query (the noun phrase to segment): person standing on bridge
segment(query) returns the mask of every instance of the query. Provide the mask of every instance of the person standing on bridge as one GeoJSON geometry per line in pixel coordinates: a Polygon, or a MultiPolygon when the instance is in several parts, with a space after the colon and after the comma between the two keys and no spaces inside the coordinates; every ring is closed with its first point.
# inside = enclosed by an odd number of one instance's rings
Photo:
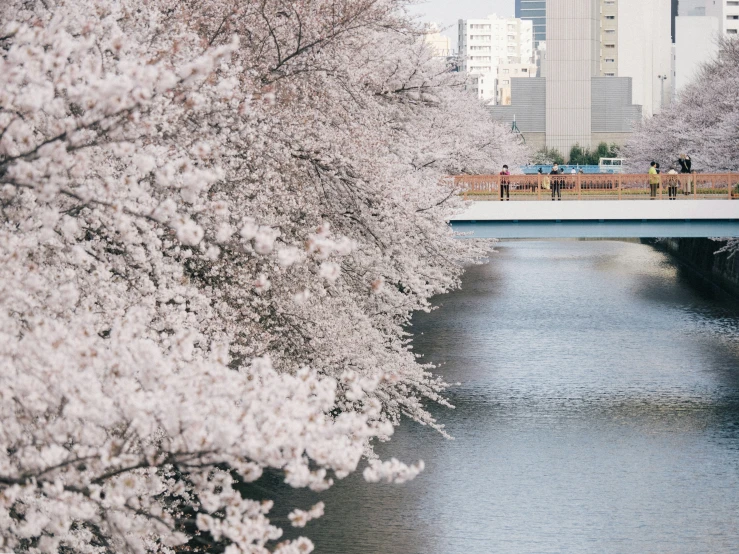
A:
{"type": "Polygon", "coordinates": [[[680,167],[680,173],[685,174],[690,174],[692,167],[692,161],[689,155],[684,154],[680,154],[678,162],[680,167]]]}
{"type": "MultiPolygon", "coordinates": [[[[685,154],[680,154],[678,162],[680,167],[680,174],[691,174],[692,166],[692,161],[689,155],[685,154]]],[[[683,181],[683,194],[687,195],[691,193],[691,179],[687,177],[683,181]]]]}
{"type": "Polygon", "coordinates": [[[669,175],[667,183],[668,185],[668,194],[669,200],[675,200],[677,196],[678,180],[677,176],[677,172],[674,168],[670,168],[667,174],[669,175]]]}
{"type": "Polygon", "coordinates": [[[558,163],[554,163],[551,171],[549,176],[553,176],[550,183],[552,194],[552,201],[556,200],[555,199],[555,193],[558,201],[561,201],[561,187],[562,183],[559,171],[558,163]]]}
{"type": "Polygon", "coordinates": [[[650,201],[656,198],[657,189],[660,182],[660,178],[657,171],[657,162],[652,161],[649,168],[648,175],[650,190],[650,201]]]}
{"type": "Polygon", "coordinates": [[[506,197],[506,201],[510,201],[510,181],[508,177],[510,173],[507,165],[503,165],[503,169],[500,173],[501,178],[500,183],[500,200],[503,201],[504,193],[506,197]]]}

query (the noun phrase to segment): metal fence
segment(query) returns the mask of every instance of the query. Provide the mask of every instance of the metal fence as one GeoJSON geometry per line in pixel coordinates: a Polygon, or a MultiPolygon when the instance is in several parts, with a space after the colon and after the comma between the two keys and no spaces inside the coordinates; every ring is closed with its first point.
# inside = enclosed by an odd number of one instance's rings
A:
{"type": "Polygon", "coordinates": [[[650,176],[646,174],[565,174],[554,175],[541,174],[531,175],[463,175],[454,177],[455,183],[460,189],[465,198],[485,200],[507,198],[514,200],[546,200],[554,198],[586,200],[627,199],[708,199],[726,199],[739,198],[739,173],[711,174],[660,174],[656,176],[659,182],[653,190],[649,183],[650,176]]]}

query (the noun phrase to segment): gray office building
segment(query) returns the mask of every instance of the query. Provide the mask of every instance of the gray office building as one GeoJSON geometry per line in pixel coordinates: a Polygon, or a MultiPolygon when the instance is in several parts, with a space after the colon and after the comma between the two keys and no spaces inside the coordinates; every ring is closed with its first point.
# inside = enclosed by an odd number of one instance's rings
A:
{"type": "MultiPolygon", "coordinates": [[[[574,136],[567,144],[554,144],[566,157],[570,147],[578,141],[581,146],[594,147],[601,142],[623,144],[629,136],[634,126],[642,117],[641,106],[632,104],[632,78],[594,77],[590,80],[590,95],[592,99],[589,117],[590,128],[587,140],[578,140],[574,136]]],[[[513,78],[511,84],[513,101],[511,105],[487,107],[495,120],[511,125],[515,119],[517,129],[532,148],[538,150],[548,144],[547,137],[547,80],[543,78],[513,78]]]]}
{"type": "Polygon", "coordinates": [[[641,118],[641,106],[632,104],[632,79],[625,77],[599,77],[600,23],[600,0],[548,0],[546,17],[548,30],[545,69],[545,78],[511,80],[511,105],[490,107],[493,118],[503,122],[512,122],[515,116],[516,125],[530,145],[537,147],[555,148],[566,155],[574,144],[591,149],[601,141],[622,143],[631,131],[635,122],[641,118]]]}
{"type": "Polygon", "coordinates": [[[532,21],[533,31],[534,49],[542,42],[546,40],[546,0],[515,0],[515,17],[520,19],[532,21]]]}

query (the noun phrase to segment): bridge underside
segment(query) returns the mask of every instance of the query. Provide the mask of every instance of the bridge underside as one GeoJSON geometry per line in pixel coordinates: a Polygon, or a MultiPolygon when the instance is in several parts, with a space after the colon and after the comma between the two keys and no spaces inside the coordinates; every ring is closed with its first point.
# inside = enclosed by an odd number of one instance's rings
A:
{"type": "Polygon", "coordinates": [[[462,233],[471,238],[618,238],[739,237],[739,201],[716,200],[665,201],[661,202],[625,200],[618,201],[515,202],[481,201],[471,202],[465,212],[454,218],[451,223],[454,230],[462,233]]]}
{"type": "Polygon", "coordinates": [[[701,238],[718,237],[739,237],[739,221],[711,220],[689,221],[643,221],[623,220],[591,221],[453,221],[452,226],[456,232],[465,233],[465,238],[525,239],[532,238],[672,238],[695,237],[701,238]]]}

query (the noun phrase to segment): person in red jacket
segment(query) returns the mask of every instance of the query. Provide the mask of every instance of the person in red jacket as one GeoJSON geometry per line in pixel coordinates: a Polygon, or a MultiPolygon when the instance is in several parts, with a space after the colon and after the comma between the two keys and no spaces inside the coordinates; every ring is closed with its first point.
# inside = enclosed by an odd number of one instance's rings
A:
{"type": "Polygon", "coordinates": [[[504,193],[506,201],[510,201],[510,180],[506,176],[510,175],[507,165],[503,165],[503,169],[500,173],[501,177],[500,184],[500,200],[503,201],[504,193]]]}

